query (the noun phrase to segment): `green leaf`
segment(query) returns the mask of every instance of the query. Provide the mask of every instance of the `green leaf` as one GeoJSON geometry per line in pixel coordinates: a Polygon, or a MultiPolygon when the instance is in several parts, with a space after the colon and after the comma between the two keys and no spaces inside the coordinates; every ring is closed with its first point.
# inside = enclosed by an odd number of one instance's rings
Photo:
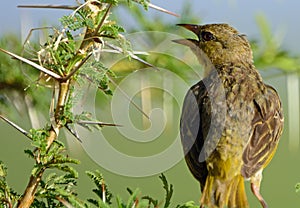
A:
{"type": "Polygon", "coordinates": [[[133,192],[128,186],[126,189],[131,196],[133,193],[133,192]]]}
{"type": "Polygon", "coordinates": [[[96,206],[97,207],[99,207],[99,203],[98,200],[92,199],[88,198],[90,199],[87,199],[88,202],[96,206]]]}
{"type": "Polygon", "coordinates": [[[0,177],[4,177],[4,179],[7,175],[7,168],[4,163],[0,160],[0,177]]]}
{"type": "Polygon", "coordinates": [[[145,10],[147,11],[149,6],[149,2],[151,1],[148,0],[130,0],[136,2],[142,5],[145,10]]]}
{"type": "Polygon", "coordinates": [[[100,32],[100,36],[106,37],[113,38],[115,39],[119,37],[119,33],[124,32],[125,32],[125,29],[119,25],[113,24],[105,24],[101,27],[100,32]]]}
{"type": "Polygon", "coordinates": [[[141,198],[149,201],[149,207],[152,203],[154,207],[158,207],[158,200],[156,200],[149,196],[144,196],[141,198]]]}
{"type": "Polygon", "coordinates": [[[72,177],[73,178],[78,178],[78,172],[72,167],[68,165],[54,164],[52,164],[47,167],[51,168],[55,168],[64,172],[69,173],[72,177]]]}
{"type": "Polygon", "coordinates": [[[199,206],[197,206],[196,207],[195,202],[191,201],[189,201],[187,202],[182,205],[177,205],[176,208],[199,208],[199,206]]]}
{"type": "Polygon", "coordinates": [[[140,193],[139,189],[136,189],[130,196],[127,202],[126,208],[131,208],[136,206],[134,206],[135,204],[137,199],[137,195],[140,193]]]}
{"type": "Polygon", "coordinates": [[[300,190],[300,183],[297,183],[295,186],[296,192],[299,192],[300,190]]]}
{"type": "Polygon", "coordinates": [[[28,150],[24,150],[25,155],[26,154],[31,158],[35,158],[35,156],[33,152],[31,150],[27,149],[28,150]]]}
{"type": "Polygon", "coordinates": [[[37,176],[40,171],[42,170],[42,166],[39,164],[35,164],[32,170],[31,171],[31,175],[33,176],[37,176]]]}
{"type": "Polygon", "coordinates": [[[165,201],[164,208],[165,208],[169,207],[171,202],[171,198],[173,194],[173,186],[171,183],[170,186],[166,178],[163,173],[158,177],[161,179],[161,180],[163,184],[163,188],[165,189],[166,193],[165,197],[165,201]]]}
{"type": "Polygon", "coordinates": [[[112,92],[110,88],[109,87],[110,77],[114,77],[115,76],[113,72],[111,71],[100,62],[89,62],[84,65],[84,66],[80,71],[80,77],[83,79],[87,80],[87,81],[97,85],[99,89],[108,95],[112,95],[112,92]]]}
{"type": "Polygon", "coordinates": [[[125,205],[119,195],[118,197],[117,195],[116,199],[117,205],[118,208],[126,208],[126,205],[125,205]]]}
{"type": "Polygon", "coordinates": [[[99,200],[98,203],[99,201],[99,207],[102,208],[111,208],[109,205],[109,204],[102,202],[104,201],[99,200]]]}
{"type": "Polygon", "coordinates": [[[73,31],[79,30],[80,29],[84,27],[85,27],[86,24],[84,20],[79,14],[75,14],[75,15],[73,18],[71,15],[63,16],[63,17],[59,19],[61,23],[63,26],[68,28],[73,31]]]}
{"type": "MultiPolygon", "coordinates": [[[[92,179],[97,188],[95,189],[93,189],[93,192],[102,200],[100,201],[104,201],[108,204],[111,204],[112,194],[109,190],[107,186],[104,182],[104,180],[102,175],[98,170],[94,171],[96,172],[86,171],[87,176],[92,179]],[[103,194],[105,198],[104,200],[103,198],[103,194]]],[[[94,199],[90,199],[94,202],[96,201],[94,199]]]]}
{"type": "Polygon", "coordinates": [[[106,3],[113,4],[111,5],[117,6],[119,1],[117,0],[103,0],[101,2],[106,3]]]}

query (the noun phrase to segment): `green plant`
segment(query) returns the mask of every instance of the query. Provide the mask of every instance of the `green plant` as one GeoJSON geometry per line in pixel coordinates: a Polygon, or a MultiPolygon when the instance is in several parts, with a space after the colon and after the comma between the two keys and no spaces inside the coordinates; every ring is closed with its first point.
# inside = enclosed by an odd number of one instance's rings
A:
{"type": "MultiPolygon", "coordinates": [[[[74,115],[71,109],[76,99],[75,85],[89,82],[94,84],[104,93],[108,95],[113,94],[108,85],[114,73],[100,61],[100,55],[105,44],[116,49],[126,57],[142,60],[135,56],[128,41],[123,36],[124,29],[110,18],[111,8],[118,6],[119,0],[89,0],[76,6],[65,7],[74,11],[70,14],[60,19],[63,29],[51,28],[51,32],[48,36],[45,43],[40,46],[36,45],[31,48],[35,49],[20,56],[1,48],[0,51],[30,66],[39,72],[39,77],[35,80],[36,85],[30,87],[49,87],[52,93],[49,122],[41,129],[32,129],[28,132],[2,115],[1,118],[29,138],[33,149],[28,149],[24,152],[35,161],[27,187],[22,195],[17,194],[11,190],[6,181],[6,169],[1,162],[1,183],[0,196],[5,208],[14,206],[23,207],[59,207],[64,206],[69,207],[73,206],[86,207],[85,203],[78,199],[74,190],[79,173],[70,164],[79,164],[78,160],[70,158],[65,152],[65,146],[59,139],[59,134],[62,128],[68,129],[76,138],[80,140],[79,136],[72,126],[76,123],[89,129],[93,127],[112,126],[116,125],[98,121],[92,117],[90,113],[84,112],[78,115],[74,115]],[[51,172],[45,176],[46,171],[51,172]],[[62,176],[56,172],[62,172],[62,176]]],[[[151,5],[148,1],[140,0],[134,0],[146,9],[151,5]]],[[[2,83],[8,83],[8,73],[2,73],[1,79],[2,83]]],[[[27,85],[17,80],[18,85],[17,89],[21,89],[27,85]]],[[[97,205],[103,207],[107,206],[105,199],[97,205]]],[[[88,172],[92,179],[98,179],[99,175],[94,175],[88,172]]],[[[52,7],[50,6],[33,6],[19,6],[22,7],[52,7]]],[[[9,69],[10,63],[1,66],[9,69]]],[[[126,2],[131,5],[131,0],[126,2]]],[[[33,75],[37,75],[36,71],[33,75]]]]}
{"type": "MultiPolygon", "coordinates": [[[[161,174],[159,177],[162,182],[165,193],[165,197],[163,201],[160,201],[151,197],[152,196],[144,195],[142,193],[137,187],[134,191],[127,187],[127,190],[130,195],[126,203],[122,200],[118,195],[116,198],[116,203],[118,208],[129,208],[133,207],[142,208],[156,208],[160,207],[165,208],[173,207],[171,204],[171,199],[173,195],[173,185],[169,184],[164,174],[161,174]]],[[[96,186],[96,189],[93,189],[93,192],[97,195],[98,199],[88,199],[87,201],[97,207],[106,208],[112,208],[112,199],[113,195],[108,189],[100,172],[98,171],[93,172],[87,171],[87,174],[92,180],[96,186]]],[[[193,202],[188,202],[182,205],[177,205],[176,208],[195,208],[199,206],[195,206],[193,202]]]]}

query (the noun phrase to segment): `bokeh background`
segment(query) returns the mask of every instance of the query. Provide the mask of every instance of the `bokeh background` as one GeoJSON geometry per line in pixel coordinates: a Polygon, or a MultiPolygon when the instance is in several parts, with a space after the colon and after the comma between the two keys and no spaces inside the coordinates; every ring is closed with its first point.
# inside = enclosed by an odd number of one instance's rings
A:
{"type": "MultiPolygon", "coordinates": [[[[176,27],[175,24],[184,22],[193,23],[204,23],[225,22],[234,26],[242,33],[246,34],[252,42],[256,64],[261,71],[265,81],[277,89],[282,99],[285,115],[285,129],[277,152],[271,163],[264,171],[264,179],[262,185],[262,193],[271,208],[288,207],[298,207],[300,203],[300,195],[295,190],[296,183],[300,181],[300,167],[299,106],[300,86],[299,82],[300,68],[300,43],[299,39],[300,27],[299,23],[300,15],[299,11],[300,3],[292,0],[260,1],[256,0],[247,2],[234,0],[190,1],[177,0],[169,1],[152,0],[152,3],[182,15],[176,17],[153,10],[145,11],[137,5],[133,5],[130,10],[125,6],[113,12],[114,17],[129,32],[142,32],[149,44],[148,48],[153,49],[162,40],[143,32],[151,31],[176,35],[189,36],[193,35],[176,27]]],[[[158,153],[168,147],[178,135],[178,127],[181,103],[170,95],[164,92],[163,89],[152,89],[148,92],[142,91],[132,97],[133,101],[139,105],[142,109],[150,112],[154,108],[162,109],[167,115],[167,120],[164,131],[155,140],[148,142],[141,142],[130,140],[120,133],[117,128],[103,128],[102,133],[113,147],[124,154],[139,157],[143,157],[158,153]],[[145,98],[150,99],[146,106],[145,98]]],[[[111,191],[127,198],[126,187],[135,188],[139,187],[143,193],[151,195],[156,198],[164,199],[163,192],[158,178],[159,172],[153,172],[153,175],[140,177],[126,176],[108,170],[97,163],[98,158],[90,157],[85,146],[70,136],[62,138],[68,145],[68,154],[82,161],[77,167],[80,173],[78,188],[79,194],[83,199],[92,195],[91,188],[92,184],[83,171],[99,169],[103,174],[111,191]]],[[[1,47],[9,46],[17,53],[21,46],[14,45],[25,39],[30,29],[47,25],[59,25],[58,18],[70,11],[58,10],[30,9],[18,9],[16,5],[41,3],[50,4],[74,4],[74,0],[62,1],[12,0],[2,2],[0,17],[1,24],[0,31],[1,47]],[[14,41],[8,41],[10,37],[15,37],[14,41]]],[[[32,161],[24,156],[23,150],[30,147],[29,141],[4,122],[0,122],[0,159],[8,166],[9,184],[22,194],[28,179],[32,165],[32,161]]],[[[200,194],[198,183],[190,174],[183,160],[164,171],[169,182],[173,184],[175,189],[173,201],[174,205],[191,200],[198,202],[200,194]]],[[[0,99],[4,100],[9,93],[7,106],[1,105],[0,112],[26,129],[30,129],[32,125],[28,108],[17,92],[1,85],[0,99]]],[[[195,84],[198,78],[187,64],[197,64],[192,57],[187,58],[188,63],[182,64],[175,58],[160,54],[156,51],[145,57],[148,61],[174,73],[180,77],[189,85],[195,84]]],[[[111,98],[97,92],[95,103],[95,111],[98,118],[105,121],[114,121],[110,113],[117,110],[110,107],[111,98]]],[[[117,84],[132,73],[139,66],[119,59],[111,59],[108,63],[118,75],[117,84]]],[[[132,105],[128,110],[133,126],[138,129],[143,130],[152,127],[132,105]]],[[[165,45],[164,52],[180,57],[185,57],[189,56],[187,50],[174,46],[170,43],[165,45]]],[[[49,93],[49,99],[42,106],[38,106],[37,116],[42,120],[46,119],[48,104],[51,97],[50,90],[42,93],[49,93]]],[[[251,207],[260,207],[257,201],[250,192],[249,182],[246,187],[251,207]]],[[[147,70],[142,75],[149,82],[159,79],[147,70]]],[[[185,89],[176,88],[174,80],[166,78],[160,81],[174,85],[173,89],[185,93],[185,89]]],[[[0,69],[1,79],[10,72],[3,68],[3,63],[0,69]]],[[[98,132],[93,132],[92,140],[96,136],[98,132]]],[[[111,158],[100,158],[109,162],[111,158]]],[[[138,44],[132,47],[140,50],[138,44]]],[[[18,69],[19,64],[11,65],[18,69]]],[[[135,81],[142,85],[141,79],[135,81]]],[[[140,168],[134,166],[127,168],[140,168]]],[[[97,150],[97,146],[92,147],[97,150]]]]}

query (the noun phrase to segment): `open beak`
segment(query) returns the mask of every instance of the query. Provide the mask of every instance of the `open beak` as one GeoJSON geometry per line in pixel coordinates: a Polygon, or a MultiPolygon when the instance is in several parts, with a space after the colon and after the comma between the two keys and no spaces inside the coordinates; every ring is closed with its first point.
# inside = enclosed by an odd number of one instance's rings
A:
{"type": "Polygon", "coordinates": [[[199,25],[191,24],[177,24],[177,26],[180,26],[186,28],[186,29],[191,31],[197,35],[198,35],[200,27],[199,29],[199,25]]]}
{"type": "MultiPolygon", "coordinates": [[[[196,46],[194,45],[198,45],[199,41],[200,40],[192,39],[175,39],[177,40],[172,40],[173,42],[184,45],[191,47],[196,46]]],[[[185,28],[191,31],[198,36],[199,30],[200,29],[198,25],[190,24],[177,24],[177,26],[180,26],[185,28]]]]}

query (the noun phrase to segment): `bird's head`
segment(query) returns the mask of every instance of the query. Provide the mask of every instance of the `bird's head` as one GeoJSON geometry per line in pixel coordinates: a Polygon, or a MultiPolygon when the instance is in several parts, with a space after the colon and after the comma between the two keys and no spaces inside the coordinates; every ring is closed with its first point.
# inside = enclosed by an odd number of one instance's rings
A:
{"type": "Polygon", "coordinates": [[[211,61],[214,66],[233,63],[239,63],[243,62],[252,64],[253,60],[252,51],[249,43],[245,36],[239,33],[236,29],[232,27],[227,24],[208,24],[204,25],[182,24],[178,24],[178,26],[181,26],[191,31],[197,35],[198,39],[184,39],[174,40],[174,42],[185,45],[189,46],[196,55],[201,63],[203,63],[203,57],[199,57],[204,55],[211,61]]]}

